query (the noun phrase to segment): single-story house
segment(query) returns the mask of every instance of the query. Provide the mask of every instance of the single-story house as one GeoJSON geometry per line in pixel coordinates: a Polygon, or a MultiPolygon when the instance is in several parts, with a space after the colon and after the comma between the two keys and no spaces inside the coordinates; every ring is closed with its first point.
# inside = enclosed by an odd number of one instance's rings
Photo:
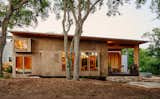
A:
{"type": "MultiPolygon", "coordinates": [[[[80,47],[80,68],[79,66],[80,72],[80,76],[95,76],[102,77],[118,75],[125,76],[137,76],[139,75],[138,71],[139,63],[139,45],[145,43],[146,41],[141,40],[121,39],[111,38],[101,37],[97,37],[81,36],[80,47]],[[124,71],[123,69],[124,67],[121,60],[122,58],[122,49],[124,49],[125,48],[133,48],[134,52],[133,56],[134,62],[129,71],[124,71]]],[[[52,34],[31,32],[15,31],[10,31],[13,35],[13,42],[14,46],[13,53],[13,76],[15,77],[19,75],[27,75],[48,76],[63,77],[66,75],[66,71],[65,64],[63,38],[64,38],[63,34],[52,34]]],[[[73,37],[72,35],[69,35],[69,43],[73,37]]],[[[74,60],[74,56],[73,54],[72,61],[74,60]]],[[[75,67],[72,67],[72,71],[73,69],[75,67]]]]}

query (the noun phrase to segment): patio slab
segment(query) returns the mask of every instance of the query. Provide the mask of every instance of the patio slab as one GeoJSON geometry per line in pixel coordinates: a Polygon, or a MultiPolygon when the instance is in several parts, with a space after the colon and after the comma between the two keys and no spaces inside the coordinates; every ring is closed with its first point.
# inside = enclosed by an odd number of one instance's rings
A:
{"type": "Polygon", "coordinates": [[[139,86],[139,87],[152,88],[160,88],[160,83],[158,82],[130,82],[127,84],[132,85],[139,86]]]}

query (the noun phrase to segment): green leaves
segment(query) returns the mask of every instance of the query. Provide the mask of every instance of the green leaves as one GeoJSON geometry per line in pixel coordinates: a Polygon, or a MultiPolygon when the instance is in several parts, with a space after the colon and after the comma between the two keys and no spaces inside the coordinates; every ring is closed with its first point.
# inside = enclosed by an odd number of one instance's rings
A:
{"type": "Polygon", "coordinates": [[[0,2],[0,20],[1,22],[6,13],[6,9],[7,10],[5,5],[4,2],[0,2]]]}
{"type": "MultiPolygon", "coordinates": [[[[152,12],[157,14],[157,17],[155,18],[159,19],[160,17],[160,0],[148,0],[149,4],[150,2],[150,7],[152,11],[152,12]]],[[[147,0],[136,0],[137,8],[139,8],[143,5],[146,4],[147,0]]]]}
{"type": "Polygon", "coordinates": [[[32,25],[36,25],[38,23],[37,18],[40,17],[43,19],[47,18],[48,16],[48,12],[50,9],[50,4],[52,4],[48,1],[50,0],[16,0],[11,0],[8,5],[5,5],[5,3],[0,3],[0,19],[3,20],[7,12],[7,11],[12,10],[10,9],[9,8],[9,4],[12,5],[12,9],[13,14],[12,14],[10,19],[9,22],[8,26],[11,28],[13,28],[13,26],[20,26],[27,25],[25,26],[32,25]],[[24,5],[23,2],[23,1],[24,1],[24,5]]]}
{"type": "Polygon", "coordinates": [[[154,74],[160,74],[160,29],[158,28],[154,28],[152,31],[152,33],[146,33],[145,36],[150,38],[151,42],[147,50],[145,50],[145,53],[143,50],[143,54],[141,50],[142,55],[141,53],[140,56],[141,54],[140,60],[141,58],[140,62],[141,61],[140,63],[144,62],[142,63],[144,64],[140,64],[142,68],[142,71],[152,72],[154,74]]]}
{"type": "Polygon", "coordinates": [[[153,56],[154,56],[160,59],[160,29],[158,28],[156,28],[152,30],[152,33],[148,33],[148,35],[152,42],[149,47],[150,51],[152,55],[153,56]]]}
{"type": "Polygon", "coordinates": [[[27,25],[25,26],[32,25],[33,25],[33,23],[37,24],[37,18],[33,13],[33,12],[27,9],[23,9],[25,8],[22,9],[17,11],[13,13],[13,14],[9,22],[10,24],[9,23],[10,28],[11,28],[16,25],[20,26],[27,25]]]}
{"type": "Polygon", "coordinates": [[[152,0],[151,2],[151,6],[150,7],[152,11],[153,12],[157,14],[157,17],[155,18],[159,19],[160,17],[160,0],[152,0]]]}

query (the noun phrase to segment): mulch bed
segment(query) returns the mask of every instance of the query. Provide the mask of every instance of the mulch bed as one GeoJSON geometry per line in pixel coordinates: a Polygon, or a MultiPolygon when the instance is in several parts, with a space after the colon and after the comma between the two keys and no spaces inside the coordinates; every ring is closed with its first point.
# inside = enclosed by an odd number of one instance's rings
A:
{"type": "Polygon", "coordinates": [[[79,81],[67,80],[63,78],[30,78],[20,79],[16,78],[18,79],[0,79],[0,99],[56,99],[83,99],[160,99],[160,89],[156,88],[152,89],[149,89],[141,87],[132,86],[122,83],[117,83],[113,82],[96,80],[92,79],[82,79],[79,81]]]}

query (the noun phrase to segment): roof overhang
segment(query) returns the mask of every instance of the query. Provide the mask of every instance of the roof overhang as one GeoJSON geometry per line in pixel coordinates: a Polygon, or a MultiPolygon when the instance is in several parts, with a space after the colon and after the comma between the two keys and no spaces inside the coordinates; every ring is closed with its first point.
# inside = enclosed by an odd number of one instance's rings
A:
{"type": "MultiPolygon", "coordinates": [[[[109,44],[117,43],[124,44],[133,44],[131,45],[136,44],[142,44],[147,42],[149,41],[140,40],[126,39],[112,38],[106,37],[102,37],[88,36],[81,36],[81,40],[85,40],[98,41],[103,41],[108,43],[109,44]]],[[[14,35],[18,36],[29,37],[39,37],[43,38],[45,37],[50,38],[54,38],[63,39],[64,37],[64,35],[62,34],[48,33],[33,32],[29,32],[25,31],[26,32],[22,31],[8,31],[10,32],[14,35]]],[[[73,35],[69,35],[68,38],[71,39],[73,38],[73,35]]]]}

